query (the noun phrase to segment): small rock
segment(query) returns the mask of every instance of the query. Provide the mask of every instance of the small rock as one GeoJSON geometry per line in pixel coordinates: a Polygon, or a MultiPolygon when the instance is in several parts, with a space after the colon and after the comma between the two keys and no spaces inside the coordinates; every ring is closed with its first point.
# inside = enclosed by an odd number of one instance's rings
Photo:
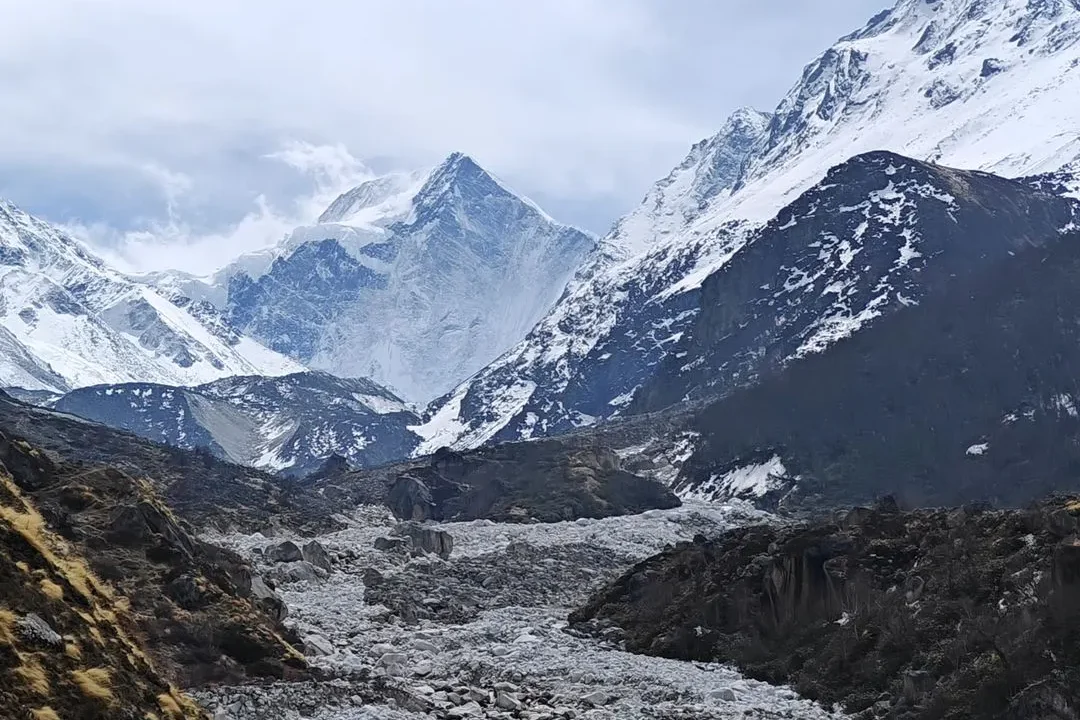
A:
{"type": "Polygon", "coordinates": [[[452,718],[479,717],[483,715],[483,711],[480,705],[474,702],[470,702],[452,709],[447,712],[447,717],[452,718]]]}
{"type": "Polygon", "coordinates": [[[388,652],[381,655],[376,666],[385,667],[395,664],[398,665],[404,664],[407,660],[406,656],[402,653],[388,652]]]}
{"type": "Polygon", "coordinates": [[[370,648],[369,653],[374,656],[381,656],[385,654],[397,652],[397,649],[394,645],[385,643],[379,643],[374,645],[370,648]]]}
{"type": "Polygon", "coordinates": [[[522,703],[511,693],[504,691],[498,691],[496,698],[496,705],[500,708],[510,711],[516,711],[522,709],[522,703]]]}
{"type": "Polygon", "coordinates": [[[486,703],[490,701],[488,693],[482,690],[475,688],[470,688],[468,694],[469,700],[480,703],[486,703]]]}
{"type": "Polygon", "coordinates": [[[737,700],[737,696],[733,690],[729,688],[718,689],[710,693],[710,697],[714,699],[726,702],[733,702],[737,700]]]}
{"type": "Polygon", "coordinates": [[[433,670],[432,663],[429,661],[425,660],[417,663],[413,669],[413,674],[417,676],[424,677],[431,674],[433,670]]]}
{"type": "Polygon", "coordinates": [[[328,656],[333,654],[335,649],[332,643],[325,637],[316,634],[309,636],[304,639],[304,645],[309,655],[324,656],[328,656]]]}
{"type": "Polygon", "coordinates": [[[602,706],[608,704],[611,700],[611,696],[606,692],[601,690],[597,690],[585,695],[581,699],[582,701],[596,707],[602,706]]]}
{"type": "Polygon", "coordinates": [[[408,545],[408,541],[402,538],[378,537],[374,542],[374,549],[381,551],[397,551],[407,549],[408,545]]]}
{"type": "Polygon", "coordinates": [[[412,641],[412,648],[421,652],[437,652],[438,648],[430,642],[422,639],[416,639],[412,641]]]}

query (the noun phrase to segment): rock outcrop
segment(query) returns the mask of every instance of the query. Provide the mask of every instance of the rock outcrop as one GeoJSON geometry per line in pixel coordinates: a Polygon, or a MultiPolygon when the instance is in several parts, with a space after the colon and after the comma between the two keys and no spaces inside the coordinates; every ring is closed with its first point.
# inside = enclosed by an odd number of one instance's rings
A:
{"type": "MultiPolygon", "coordinates": [[[[236,554],[202,541],[159,497],[151,481],[136,479],[113,467],[89,467],[61,461],[22,440],[0,434],[0,476],[9,477],[6,506],[23,505],[13,526],[21,533],[31,508],[40,518],[39,532],[60,538],[73,562],[83,563],[94,580],[67,579],[77,592],[64,591],[64,583],[52,577],[48,592],[63,597],[63,602],[27,607],[63,636],[67,631],[60,605],[92,615],[103,597],[123,609],[123,620],[116,621],[159,675],[167,693],[169,683],[185,688],[213,682],[236,682],[256,678],[292,679],[308,676],[306,663],[286,638],[292,634],[278,623],[287,614],[283,604],[236,554]]],[[[15,574],[2,583],[5,588],[27,584],[27,576],[15,574]]],[[[18,537],[10,536],[0,550],[21,553],[18,537]]],[[[31,576],[37,564],[18,556],[27,563],[31,576]]],[[[113,673],[117,685],[121,674],[113,673]]]]}
{"type": "Polygon", "coordinates": [[[399,519],[406,521],[461,521],[484,519],[502,522],[549,522],[630,514],[652,509],[677,507],[680,501],[665,486],[622,469],[619,457],[611,450],[588,438],[571,437],[524,443],[505,444],[459,453],[445,448],[422,460],[369,471],[358,471],[315,485],[312,489],[325,500],[342,504],[386,504],[399,519]]]}
{"type": "Polygon", "coordinates": [[[578,629],[621,637],[630,651],[673,658],[730,662],[755,678],[793,685],[800,693],[828,704],[838,702],[863,718],[1075,718],[1080,710],[1080,612],[1080,544],[1062,513],[1074,519],[1080,512],[1080,501],[1058,499],[1027,511],[993,511],[979,504],[952,510],[899,511],[893,506],[856,509],[832,521],[796,526],[760,526],[735,529],[715,540],[683,543],[637,565],[570,617],[578,629]]]}
{"type": "Polygon", "coordinates": [[[156,717],[171,720],[202,720],[207,717],[191,699],[173,687],[149,655],[138,630],[145,628],[127,597],[93,571],[75,545],[50,526],[32,499],[18,486],[6,469],[0,468],[0,585],[4,588],[0,603],[0,717],[9,718],[106,720],[110,718],[156,717]]]}

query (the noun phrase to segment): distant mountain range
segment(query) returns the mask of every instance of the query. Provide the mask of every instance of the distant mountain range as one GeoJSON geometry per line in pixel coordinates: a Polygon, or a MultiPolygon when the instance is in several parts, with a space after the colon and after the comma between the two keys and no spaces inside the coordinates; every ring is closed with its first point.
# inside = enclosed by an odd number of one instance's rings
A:
{"type": "MultiPolygon", "coordinates": [[[[924,477],[931,460],[953,468],[971,493],[985,478],[972,470],[1020,440],[991,440],[1003,431],[988,418],[1067,418],[1080,396],[1020,346],[1036,328],[1063,333],[1069,291],[1039,263],[1056,258],[1068,268],[1080,187],[1080,7],[1074,0],[903,0],[818,56],[772,113],[739,109],[599,240],[558,223],[459,153],[431,171],[378,177],[340,196],[312,227],[299,228],[270,251],[245,256],[208,280],[167,273],[128,284],[189,316],[231,348],[256,348],[276,369],[235,372],[222,359],[221,374],[206,378],[122,377],[150,384],[70,389],[115,379],[19,360],[35,348],[23,327],[4,321],[16,343],[3,381],[37,391],[36,400],[173,444],[207,447],[222,457],[272,470],[307,473],[335,454],[356,467],[453,448],[571,433],[587,435],[599,422],[655,417],[665,474],[686,498],[857,498],[918,474],[911,497],[954,499],[924,477]],[[977,346],[988,362],[964,367],[965,377],[994,403],[976,402],[966,390],[903,416],[924,417],[930,429],[890,424],[903,393],[948,393],[923,371],[939,361],[933,342],[977,346]],[[975,296],[1002,322],[1001,346],[993,346],[991,328],[969,316],[975,296]],[[943,443],[918,468],[908,463],[915,443],[931,443],[929,431],[943,443]],[[909,455],[879,454],[902,431],[909,455]],[[1048,321],[1016,325],[1043,302],[1048,321]],[[876,402],[847,405],[852,386],[876,402]],[[1033,293],[1035,277],[1059,295],[1033,293]],[[344,381],[306,368],[367,379],[344,381]],[[875,482],[855,482],[857,473],[875,473],[875,482]],[[941,432],[954,412],[958,430],[941,432]],[[879,390],[858,379],[875,373],[879,390]],[[835,417],[833,407],[850,408],[852,416],[835,417]]],[[[142,332],[140,342],[194,363],[203,357],[142,332]]],[[[621,456],[645,468],[640,421],[621,456]]],[[[1067,456],[1047,446],[1038,462],[1052,480],[1067,456]]],[[[597,433],[615,442],[618,422],[597,433]]],[[[11,250],[11,263],[38,252],[11,250]]],[[[17,298],[8,317],[22,317],[17,298]]],[[[1071,353],[1056,356],[1071,369],[1071,353]]]]}
{"type": "Polygon", "coordinates": [[[594,237],[556,222],[530,201],[517,195],[464,154],[455,153],[430,172],[391,175],[368,181],[337,198],[321,216],[316,226],[298,228],[275,249],[241,258],[206,282],[170,273],[157,279],[163,286],[215,302],[234,327],[311,368],[346,377],[366,377],[387,386],[410,401],[424,403],[452,388],[520,340],[560,295],[568,279],[596,247],[594,237]]]}
{"type": "MultiPolygon", "coordinates": [[[[554,308],[522,342],[433,405],[420,432],[429,438],[425,450],[444,444],[462,447],[574,430],[661,401],[638,396],[679,359],[680,343],[702,308],[701,283],[752,247],[772,220],[780,227],[793,216],[786,209],[830,171],[859,153],[886,150],[919,160],[1013,177],[1062,172],[1061,191],[1080,194],[1080,183],[1070,179],[1080,157],[1080,10],[1075,2],[1060,0],[903,0],[814,59],[773,113],[739,110],[716,136],[695,145],[687,159],[648,193],[640,207],[618,223],[600,246],[631,248],[630,256],[608,253],[583,268],[554,308]]],[[[840,325],[864,325],[878,306],[816,303],[821,315],[799,319],[805,328],[818,327],[814,347],[822,347],[841,335],[840,325]]],[[[830,270],[844,255],[844,242],[853,249],[863,243],[840,217],[834,239],[824,238],[820,268],[803,258],[799,268],[810,278],[830,270]]],[[[742,336],[751,344],[726,349],[747,357],[760,351],[751,335],[742,336]]],[[[884,201],[859,198],[883,209],[884,201]]],[[[886,301],[899,303],[896,287],[886,301]]]]}

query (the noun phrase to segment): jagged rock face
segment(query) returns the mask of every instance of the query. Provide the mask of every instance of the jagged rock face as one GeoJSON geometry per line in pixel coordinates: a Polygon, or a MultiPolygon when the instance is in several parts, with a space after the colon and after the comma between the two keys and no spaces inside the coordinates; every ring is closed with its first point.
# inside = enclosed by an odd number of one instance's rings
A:
{"type": "Polygon", "coordinates": [[[712,142],[730,142],[740,169],[715,185],[688,179],[708,176],[708,154],[695,149],[688,161],[650,192],[643,205],[617,226],[614,234],[600,243],[630,249],[629,254],[609,253],[608,261],[587,266],[552,310],[518,346],[436,403],[429,413],[427,452],[444,443],[469,448],[492,439],[509,440],[561,432],[621,413],[667,358],[673,358],[700,305],[701,282],[729,262],[764,223],[784,215],[783,210],[837,165],[860,153],[882,150],[956,167],[987,170],[1012,177],[1052,172],[1070,166],[1080,154],[1076,138],[1061,135],[1060,128],[1080,125],[1080,107],[1073,92],[1080,76],[1080,10],[1071,2],[1030,3],[1025,0],[942,1],[904,0],[815,59],[772,115],[749,149],[728,129],[712,142]]]}
{"type": "Polygon", "coordinates": [[[376,465],[406,457],[421,440],[408,428],[420,419],[404,402],[383,387],[364,379],[341,379],[322,373],[307,372],[278,378],[248,377],[229,378],[191,389],[145,384],[98,386],[71,391],[52,403],[55,409],[126,430],[155,441],[186,449],[203,448],[231,462],[294,475],[335,471],[324,463],[336,456],[341,469],[376,465]]]}
{"type": "Polygon", "coordinates": [[[324,213],[320,225],[297,230],[261,275],[243,270],[244,259],[224,274],[229,277],[226,311],[231,321],[274,349],[316,368],[349,377],[370,377],[393,388],[411,401],[426,401],[446,391],[517,342],[560,295],[568,279],[595,246],[591,236],[555,222],[527,200],[518,197],[467,157],[456,153],[428,175],[395,176],[366,183],[341,197],[324,213]]]}
{"type": "Polygon", "coordinates": [[[241,335],[210,304],[193,302],[190,298],[163,292],[120,275],[62,231],[0,199],[0,351],[0,386],[14,386],[35,390],[60,391],[97,383],[138,381],[193,384],[235,374],[275,375],[300,370],[301,366],[241,335]]]}
{"type": "Polygon", "coordinates": [[[682,401],[721,396],[797,359],[821,351],[881,317],[915,305],[985,267],[1004,261],[1032,245],[1055,241],[1062,230],[1080,221],[1080,204],[1020,182],[925,164],[884,151],[857,157],[829,171],[826,177],[763,227],[721,269],[706,279],[700,292],[700,310],[658,371],[636,396],[632,411],[657,410],[682,401]]]}
{"type": "Polygon", "coordinates": [[[683,543],[637,565],[570,616],[581,629],[619,634],[631,651],[676,658],[732,662],[754,677],[793,685],[798,691],[827,705],[837,701],[859,717],[964,718],[1070,718],[1078,712],[1076,638],[1080,623],[1064,599],[1077,591],[1071,543],[1050,529],[1048,515],[1064,505],[1076,513],[1076,501],[1055,501],[1030,511],[988,511],[981,507],[902,513],[894,509],[857,509],[838,521],[799,526],[761,526],[733,530],[717,539],[683,543]]]}

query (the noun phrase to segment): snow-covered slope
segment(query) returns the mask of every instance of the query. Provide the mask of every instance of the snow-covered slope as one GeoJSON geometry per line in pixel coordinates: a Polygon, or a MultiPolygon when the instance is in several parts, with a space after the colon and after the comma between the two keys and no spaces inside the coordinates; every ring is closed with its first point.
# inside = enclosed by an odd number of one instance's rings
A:
{"type": "Polygon", "coordinates": [[[417,422],[417,416],[405,403],[384,388],[368,380],[338,378],[319,372],[304,372],[276,378],[234,376],[189,389],[144,383],[98,386],[75,390],[54,401],[53,408],[135,433],[145,438],[182,448],[204,448],[232,462],[274,471],[302,474],[316,470],[329,456],[340,455],[356,468],[375,465],[406,457],[420,440],[406,427],[417,422]]]}
{"type": "Polygon", "coordinates": [[[686,161],[647,195],[641,207],[617,225],[601,246],[627,249],[625,260],[616,251],[581,272],[557,305],[520,344],[433,405],[418,432],[427,438],[424,451],[442,444],[469,447],[491,439],[514,439],[567,430],[621,412],[674,348],[700,308],[700,284],[726,264],[763,225],[836,166],[856,154],[882,149],[954,167],[988,170],[1011,176],[1053,172],[1080,160],[1080,4],[1075,0],[902,0],[891,10],[878,15],[863,29],[844,38],[813,61],[770,117],[740,110],[719,135],[695,147],[686,161]],[[709,146],[727,146],[724,154],[703,151],[709,146]],[[723,158],[721,172],[714,169],[715,158],[723,158]]]}
{"type": "Polygon", "coordinates": [[[227,299],[222,307],[232,322],[273,348],[314,368],[349,377],[369,377],[413,401],[425,402],[454,386],[517,342],[554,303],[574,272],[596,247],[592,236],[557,223],[526,199],[517,196],[467,157],[456,152],[432,172],[389,176],[368,182],[337,198],[315,226],[298,228],[274,252],[240,260],[216,279],[227,284],[227,299]]]}
{"type": "Polygon", "coordinates": [[[17,386],[33,390],[59,391],[98,383],[142,381],[192,385],[235,374],[277,375],[302,369],[299,364],[236,332],[213,306],[177,295],[170,297],[147,285],[136,282],[114,271],[63,232],[0,199],[0,386],[17,386]]]}

